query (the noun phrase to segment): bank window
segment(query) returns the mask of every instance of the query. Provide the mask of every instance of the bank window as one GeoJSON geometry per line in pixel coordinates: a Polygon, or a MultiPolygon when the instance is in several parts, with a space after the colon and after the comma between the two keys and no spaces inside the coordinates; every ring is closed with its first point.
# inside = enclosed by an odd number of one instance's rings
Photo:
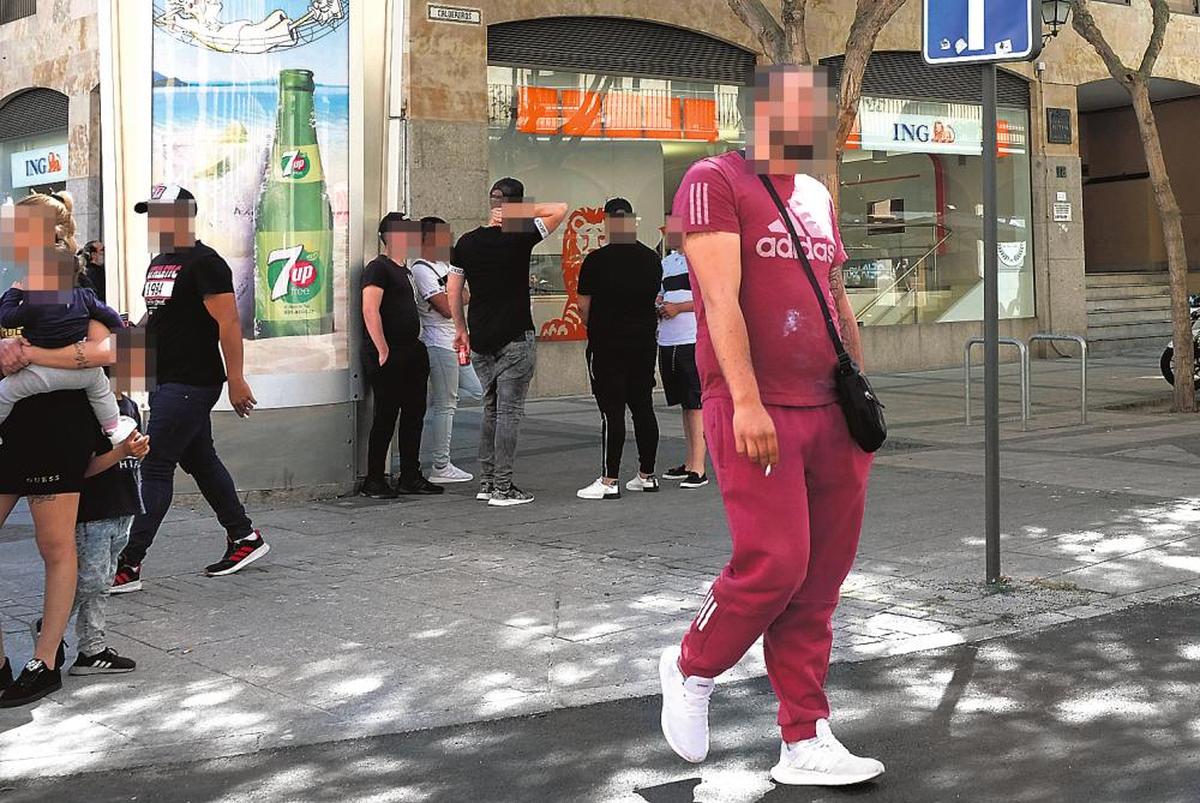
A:
{"type": "MultiPolygon", "coordinates": [[[[863,325],[889,325],[982,320],[983,310],[982,108],[977,105],[866,97],[861,101],[859,122],[849,141],[841,164],[839,222],[849,259],[843,270],[852,305],[863,325]]],[[[1002,107],[998,127],[1000,313],[1005,319],[1035,316],[1031,218],[1032,208],[1027,110],[1002,107]]]]}
{"type": "Polygon", "coordinates": [[[23,18],[33,16],[37,13],[36,8],[36,0],[0,0],[0,25],[10,23],[23,18]]]}
{"type": "Polygon", "coordinates": [[[534,251],[530,280],[536,322],[542,337],[572,339],[583,333],[570,312],[580,265],[587,253],[604,244],[603,205],[617,195],[630,200],[637,214],[639,240],[654,249],[662,243],[661,229],[686,170],[697,160],[743,146],[744,138],[738,104],[739,87],[702,82],[501,66],[491,66],[488,73],[489,121],[489,169],[492,180],[511,175],[519,178],[536,201],[565,201],[571,209],[566,223],[534,251]]]}

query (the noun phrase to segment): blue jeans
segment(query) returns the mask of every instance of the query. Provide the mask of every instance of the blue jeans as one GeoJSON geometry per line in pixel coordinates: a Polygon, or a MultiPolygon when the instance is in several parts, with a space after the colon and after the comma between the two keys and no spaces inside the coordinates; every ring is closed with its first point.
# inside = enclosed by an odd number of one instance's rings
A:
{"type": "Polygon", "coordinates": [[[143,495],[146,513],[135,517],[128,545],[122,556],[122,563],[137,565],[141,563],[171,505],[176,466],[190,474],[232,541],[251,535],[253,529],[230,474],[216,453],[212,437],[211,412],[222,392],[222,386],[202,387],[169,383],[159,386],[150,396],[150,412],[147,432],[151,443],[150,452],[142,463],[143,495]]]}
{"type": "Polygon", "coordinates": [[[524,339],[507,344],[494,354],[473,353],[473,361],[484,392],[480,450],[481,481],[494,483],[496,490],[507,490],[512,486],[513,466],[517,450],[520,425],[525,413],[525,402],[536,365],[536,341],[534,332],[528,332],[524,339]]]}
{"type": "Polygon", "coordinates": [[[480,381],[472,365],[459,366],[457,351],[435,346],[427,346],[431,371],[430,375],[431,385],[429,412],[431,435],[429,441],[432,453],[432,460],[434,468],[444,468],[450,461],[453,420],[461,395],[473,400],[479,400],[483,393],[480,381]]]}
{"type": "Polygon", "coordinates": [[[105,612],[110,589],[116,572],[118,559],[128,542],[134,516],[123,516],[78,524],[75,531],[78,561],[78,577],[73,612],[77,614],[76,627],[79,653],[89,656],[99,653],[107,647],[105,628],[105,612]]]}

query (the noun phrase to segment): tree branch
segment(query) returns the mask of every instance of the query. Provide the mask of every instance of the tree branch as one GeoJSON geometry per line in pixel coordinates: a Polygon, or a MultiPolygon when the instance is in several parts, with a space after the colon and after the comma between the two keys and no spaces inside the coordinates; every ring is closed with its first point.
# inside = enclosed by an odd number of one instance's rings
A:
{"type": "Polygon", "coordinates": [[[1147,81],[1151,78],[1153,70],[1164,45],[1166,31],[1171,15],[1171,10],[1167,0],[1151,0],[1153,15],[1153,28],[1148,46],[1143,58],[1139,71],[1140,76],[1147,81]]]}
{"type": "MultiPolygon", "coordinates": [[[[1074,30],[1090,44],[1097,51],[1113,78],[1127,89],[1131,88],[1135,79],[1135,72],[1124,64],[1107,40],[1092,15],[1089,0],[1072,0],[1072,23],[1074,30]]],[[[1165,4],[1165,0],[1157,0],[1165,4]]]]}
{"type": "Polygon", "coordinates": [[[785,35],[783,29],[760,0],[727,0],[729,7],[734,13],[751,31],[759,41],[764,54],[774,63],[780,63],[784,56],[785,35]]]}
{"type": "Polygon", "coordinates": [[[782,0],[781,11],[781,18],[784,37],[784,44],[787,63],[798,64],[811,64],[811,59],[807,44],[806,25],[806,17],[808,0],[782,0]]]}
{"type": "Polygon", "coordinates": [[[866,67],[882,29],[908,0],[857,0],[856,14],[847,39],[839,92],[837,147],[840,153],[851,133],[858,116],[858,107],[866,67]]]}

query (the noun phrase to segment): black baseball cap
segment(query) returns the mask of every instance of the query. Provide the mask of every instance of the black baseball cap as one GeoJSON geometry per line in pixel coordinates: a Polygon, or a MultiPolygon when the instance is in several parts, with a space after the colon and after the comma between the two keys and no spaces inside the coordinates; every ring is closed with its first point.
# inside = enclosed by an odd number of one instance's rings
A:
{"type": "Polygon", "coordinates": [[[606,215],[614,217],[629,217],[634,215],[634,210],[631,203],[626,198],[616,197],[609,200],[605,203],[604,211],[606,215]]]}
{"type": "Polygon", "coordinates": [[[177,185],[164,185],[160,184],[154,186],[149,200],[136,203],[133,210],[139,214],[147,213],[152,203],[171,203],[190,200],[195,204],[195,196],[189,191],[177,185]]]}

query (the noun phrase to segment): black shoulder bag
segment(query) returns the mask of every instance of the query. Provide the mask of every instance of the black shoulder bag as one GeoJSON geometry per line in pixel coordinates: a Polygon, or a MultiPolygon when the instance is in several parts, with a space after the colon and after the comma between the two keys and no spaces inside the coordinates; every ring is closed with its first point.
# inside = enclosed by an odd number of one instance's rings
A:
{"type": "Polygon", "coordinates": [[[852,437],[865,452],[873,453],[882,446],[887,436],[887,428],[882,405],[867,380],[846,350],[835,325],[823,291],[799,239],[792,217],[767,175],[760,175],[761,180],[779,211],[788,230],[797,256],[801,262],[820,305],[828,333],[838,358],[835,380],[840,405],[844,413],[852,437]]]}

